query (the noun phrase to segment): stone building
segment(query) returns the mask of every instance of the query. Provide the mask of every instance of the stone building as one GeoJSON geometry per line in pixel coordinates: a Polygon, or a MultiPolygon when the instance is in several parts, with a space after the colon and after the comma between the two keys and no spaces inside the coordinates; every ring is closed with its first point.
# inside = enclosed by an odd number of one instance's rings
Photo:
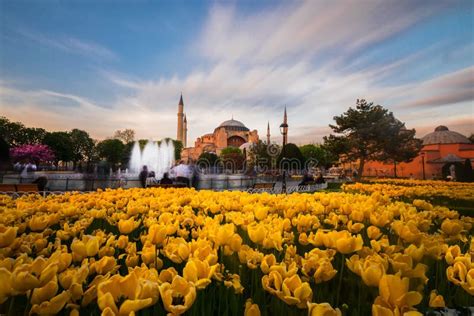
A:
{"type": "MultiPolygon", "coordinates": [[[[411,177],[419,179],[423,179],[423,172],[426,179],[437,178],[444,178],[447,168],[452,164],[463,164],[467,158],[474,164],[474,144],[465,136],[455,131],[451,131],[445,126],[437,126],[434,131],[421,138],[423,146],[418,156],[412,161],[408,163],[401,163],[397,164],[397,176],[402,177],[411,177]]],[[[393,164],[374,161],[370,161],[364,165],[364,176],[389,177],[394,176],[394,168],[393,164]]]]}
{"type": "Polygon", "coordinates": [[[232,119],[222,122],[219,126],[215,128],[213,133],[209,133],[197,138],[193,147],[184,148],[182,152],[182,159],[187,161],[192,160],[197,160],[203,152],[210,152],[219,155],[222,150],[227,147],[236,147],[238,148],[247,143],[257,143],[259,139],[257,130],[249,130],[242,122],[232,119]]]}

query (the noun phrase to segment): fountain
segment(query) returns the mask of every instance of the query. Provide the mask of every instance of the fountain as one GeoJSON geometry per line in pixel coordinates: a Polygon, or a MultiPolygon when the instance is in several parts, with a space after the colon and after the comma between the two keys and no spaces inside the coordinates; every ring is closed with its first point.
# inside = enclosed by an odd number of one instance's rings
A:
{"type": "Polygon", "coordinates": [[[149,171],[154,171],[157,178],[160,179],[165,172],[168,172],[174,163],[174,144],[170,141],[163,141],[159,144],[156,142],[149,140],[141,152],[139,142],[137,140],[135,143],[132,150],[128,171],[133,174],[138,174],[144,165],[147,166],[149,171]]]}

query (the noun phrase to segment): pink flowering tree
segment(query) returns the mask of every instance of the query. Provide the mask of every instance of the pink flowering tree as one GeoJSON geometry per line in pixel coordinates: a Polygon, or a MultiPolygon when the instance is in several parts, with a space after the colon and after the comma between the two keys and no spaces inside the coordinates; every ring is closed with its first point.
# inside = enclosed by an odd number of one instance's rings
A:
{"type": "Polygon", "coordinates": [[[24,161],[24,162],[28,161],[37,163],[53,161],[55,159],[55,155],[49,146],[40,144],[27,144],[21,145],[10,149],[10,157],[15,161],[24,161]]]}

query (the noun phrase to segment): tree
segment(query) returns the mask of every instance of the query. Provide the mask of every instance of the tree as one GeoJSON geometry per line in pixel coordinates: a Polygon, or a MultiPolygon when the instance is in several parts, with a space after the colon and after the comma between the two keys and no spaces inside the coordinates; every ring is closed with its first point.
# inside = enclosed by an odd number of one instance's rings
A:
{"type": "Polygon", "coordinates": [[[234,154],[232,153],[243,155],[242,151],[239,148],[230,146],[221,150],[220,156],[222,157],[227,155],[230,154],[234,154]]]}
{"type": "Polygon", "coordinates": [[[54,161],[55,157],[53,151],[47,145],[37,144],[26,144],[24,145],[20,145],[11,149],[10,154],[14,161],[29,162],[33,162],[37,164],[43,162],[47,162],[54,161]]]}
{"type": "Polygon", "coordinates": [[[0,134],[4,139],[10,147],[17,146],[25,143],[26,141],[24,135],[25,126],[21,123],[17,122],[12,122],[5,117],[1,116],[0,119],[0,134]]]}
{"type": "Polygon", "coordinates": [[[34,144],[40,144],[43,142],[45,135],[46,137],[47,132],[45,129],[41,128],[24,128],[22,131],[21,135],[21,139],[23,143],[34,144]]]}
{"type": "Polygon", "coordinates": [[[135,131],[132,129],[127,129],[123,130],[119,130],[115,131],[113,139],[114,138],[120,140],[125,144],[127,144],[133,142],[135,137],[135,131]]]}
{"type": "Polygon", "coordinates": [[[10,159],[9,150],[10,152],[10,147],[8,143],[2,138],[4,137],[0,137],[0,170],[4,170],[8,168],[10,164],[9,163],[10,159]]]}
{"type": "Polygon", "coordinates": [[[268,145],[263,141],[259,140],[260,141],[250,148],[249,153],[250,160],[254,164],[259,168],[264,168],[264,169],[272,167],[272,163],[276,158],[279,151],[278,145],[274,144],[268,145]],[[274,151],[272,151],[272,147],[274,147],[274,151]]]}
{"type": "Polygon", "coordinates": [[[292,143],[288,143],[283,147],[281,152],[277,159],[277,163],[279,168],[288,170],[289,169],[301,169],[304,165],[304,158],[298,146],[292,143]]]}
{"type": "Polygon", "coordinates": [[[72,160],[74,164],[75,169],[77,162],[85,160],[89,161],[93,159],[94,142],[87,132],[82,130],[77,129],[73,129],[70,133],[70,137],[72,145],[72,160]]]}
{"type": "Polygon", "coordinates": [[[309,161],[312,160],[316,161],[319,166],[327,166],[331,164],[334,160],[336,160],[331,153],[322,146],[320,145],[307,144],[307,145],[300,146],[299,148],[304,158],[305,164],[309,161]]]}
{"type": "Polygon", "coordinates": [[[380,160],[387,162],[393,163],[394,167],[394,177],[397,177],[397,163],[404,162],[409,162],[417,157],[422,147],[422,140],[415,138],[416,129],[406,129],[404,124],[396,119],[387,127],[392,130],[387,131],[390,137],[386,137],[382,155],[381,153],[380,160]]]}
{"type": "Polygon", "coordinates": [[[166,141],[172,141],[173,143],[175,155],[175,160],[178,161],[181,159],[181,154],[183,147],[184,147],[182,142],[178,140],[174,140],[167,138],[166,141]]]}
{"type": "Polygon", "coordinates": [[[43,140],[43,144],[47,145],[51,148],[55,155],[56,165],[59,161],[68,162],[73,160],[74,156],[73,144],[71,140],[70,134],[66,132],[51,132],[46,134],[43,140]]]}
{"type": "Polygon", "coordinates": [[[474,133],[470,133],[472,134],[467,138],[472,142],[470,143],[474,143],[474,133]]]}
{"type": "Polygon", "coordinates": [[[207,152],[203,152],[199,157],[196,163],[199,168],[202,169],[206,169],[212,167],[214,167],[216,164],[217,159],[218,161],[218,157],[215,153],[207,152]]]}
{"type": "Polygon", "coordinates": [[[388,159],[390,154],[395,155],[389,159],[395,159],[403,161],[407,156],[411,156],[414,153],[409,153],[410,149],[416,150],[416,141],[410,144],[398,144],[399,148],[406,147],[407,152],[400,154],[395,154],[396,150],[395,142],[400,140],[410,142],[413,137],[414,133],[410,133],[400,132],[405,128],[403,123],[396,119],[393,114],[381,106],[369,103],[363,100],[357,100],[355,109],[351,107],[342,115],[333,117],[337,125],[329,125],[335,133],[324,138],[324,146],[334,153],[340,155],[340,158],[347,161],[359,161],[358,177],[362,176],[364,166],[366,161],[371,160],[383,161],[388,159]]]}
{"type": "Polygon", "coordinates": [[[235,171],[239,170],[243,170],[243,169],[245,158],[242,152],[239,148],[230,146],[223,149],[222,150],[220,154],[221,162],[224,166],[224,169],[235,171]]]}
{"type": "Polygon", "coordinates": [[[97,144],[97,150],[99,157],[104,159],[112,165],[115,170],[116,165],[120,162],[123,156],[123,153],[125,146],[120,140],[116,139],[107,139],[102,141],[97,144]]]}

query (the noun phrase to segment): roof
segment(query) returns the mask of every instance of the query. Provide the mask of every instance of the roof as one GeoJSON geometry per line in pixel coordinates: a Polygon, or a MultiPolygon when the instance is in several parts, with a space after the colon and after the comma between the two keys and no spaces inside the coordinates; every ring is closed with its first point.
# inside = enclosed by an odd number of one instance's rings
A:
{"type": "Polygon", "coordinates": [[[249,129],[241,122],[233,119],[222,122],[218,127],[218,128],[222,127],[236,129],[244,131],[249,131],[249,129]]]}
{"type": "Polygon", "coordinates": [[[459,156],[449,153],[451,154],[448,154],[444,157],[433,160],[430,162],[446,163],[463,162],[465,161],[465,158],[460,158],[459,156]]]}
{"type": "Polygon", "coordinates": [[[471,143],[469,139],[463,135],[459,133],[450,130],[445,126],[441,125],[441,126],[436,127],[434,131],[426,135],[422,139],[423,145],[438,144],[460,144],[471,143]]]}

